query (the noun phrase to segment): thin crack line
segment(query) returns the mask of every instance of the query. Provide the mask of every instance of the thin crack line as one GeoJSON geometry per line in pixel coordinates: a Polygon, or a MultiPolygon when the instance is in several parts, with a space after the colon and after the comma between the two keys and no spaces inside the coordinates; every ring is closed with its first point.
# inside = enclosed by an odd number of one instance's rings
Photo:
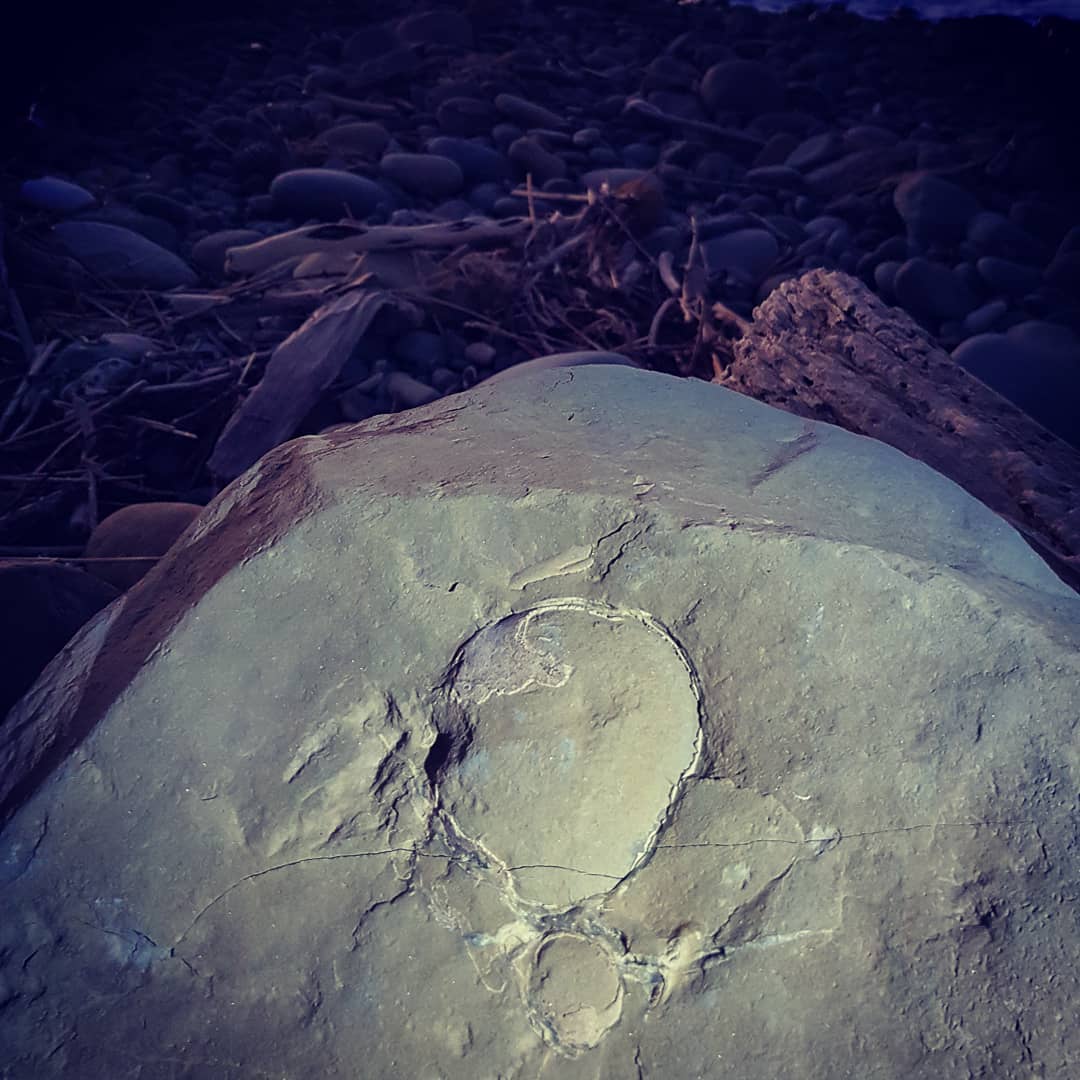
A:
{"type": "Polygon", "coordinates": [[[1024,825],[1037,826],[1054,821],[1067,820],[1074,815],[1063,815],[1058,817],[1038,820],[981,820],[966,822],[949,822],[927,823],[854,832],[846,832],[840,829],[829,835],[800,839],[778,838],[757,838],[735,842],[694,842],[658,844],[656,849],[709,848],[737,848],[769,843],[793,845],[814,844],[869,837],[893,833],[904,833],[942,828],[974,828],[992,826],[1011,826],[1024,825]]]}
{"type": "MultiPolygon", "coordinates": [[[[698,849],[709,848],[732,849],[772,843],[799,846],[807,844],[836,843],[844,839],[856,839],[895,833],[905,833],[942,828],[973,828],[995,826],[1043,825],[1072,818],[1072,813],[1044,819],[993,820],[929,823],[854,832],[845,832],[839,829],[830,835],[800,839],[778,838],[758,838],[734,842],[694,842],[657,844],[654,850],[698,849]]],[[[176,949],[207,912],[232,892],[244,884],[275,872],[314,862],[342,860],[402,853],[467,865],[476,860],[458,854],[429,852],[413,847],[394,846],[370,851],[308,856],[258,870],[236,881],[203,907],[170,948],[176,949]]],[[[588,871],[556,864],[522,864],[505,868],[510,872],[528,869],[557,869],[582,875],[620,881],[624,876],[588,871]]]]}

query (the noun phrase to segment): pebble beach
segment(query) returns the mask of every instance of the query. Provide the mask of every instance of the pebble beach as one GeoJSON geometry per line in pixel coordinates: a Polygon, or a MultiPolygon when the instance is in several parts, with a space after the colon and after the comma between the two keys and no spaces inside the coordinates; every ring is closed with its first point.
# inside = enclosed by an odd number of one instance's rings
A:
{"type": "MultiPolygon", "coordinates": [[[[591,192],[645,182],[649,204],[635,240],[647,257],[681,265],[693,243],[701,250],[709,290],[735,318],[747,319],[779,283],[814,268],[843,270],[916,319],[957,362],[1075,447],[1080,445],[1080,146],[1065,113],[1076,92],[1077,25],[1064,17],[920,19],[912,11],[869,19],[837,7],[802,5],[775,12],[721,4],[474,2],[433,8],[328,4],[259,9],[194,8],[164,24],[117,20],[62,48],[65,60],[23,70],[6,116],[12,150],[0,172],[8,276],[26,329],[10,327],[0,342],[0,394],[7,405],[0,446],[13,455],[51,414],[31,393],[9,402],[25,375],[27,338],[55,343],[36,376],[58,400],[115,395],[187,363],[191,386],[227,369],[253,383],[252,350],[262,359],[303,322],[303,314],[267,314],[240,332],[158,336],[116,304],[88,306],[77,274],[129,296],[228,288],[255,244],[318,225],[417,226],[519,222],[572,209],[591,192]]],[[[295,434],[431,402],[535,357],[536,350],[458,316],[404,320],[369,335],[295,434]]],[[[203,440],[193,457],[184,439],[143,429],[138,480],[103,478],[92,514],[64,487],[50,494],[52,509],[7,523],[6,543],[73,545],[107,512],[150,497],[204,503],[217,491],[204,466],[213,440],[244,388],[235,388],[225,409],[167,425],[203,440]]],[[[553,335],[550,353],[575,347],[553,335]]]]}

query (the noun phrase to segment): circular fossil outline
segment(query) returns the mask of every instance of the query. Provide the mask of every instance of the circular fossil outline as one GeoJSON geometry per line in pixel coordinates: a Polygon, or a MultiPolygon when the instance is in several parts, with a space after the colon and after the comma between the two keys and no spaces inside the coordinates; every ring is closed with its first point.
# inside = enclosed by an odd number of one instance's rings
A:
{"type": "MultiPolygon", "coordinates": [[[[478,629],[457,647],[435,690],[458,713],[457,722],[444,727],[433,717],[437,734],[425,767],[435,799],[436,811],[444,826],[453,825],[454,846],[471,854],[480,864],[494,869],[509,882],[514,881],[510,869],[497,854],[448,820],[439,796],[439,774],[446,762],[459,762],[468,750],[472,725],[466,714],[466,704],[483,704],[493,693],[516,694],[539,685],[563,685],[530,676],[510,689],[501,687],[491,688],[490,682],[481,682],[482,697],[477,702],[471,691],[462,694],[456,683],[462,672],[474,662],[472,654],[486,651],[489,657],[497,656],[509,631],[522,641],[530,621],[544,614],[569,611],[583,613],[612,622],[634,619],[647,630],[659,636],[673,651],[687,673],[689,687],[694,699],[697,722],[692,755],[673,786],[667,804],[659,814],[639,853],[623,875],[623,881],[650,860],[686,781],[697,772],[704,758],[706,728],[701,684],[695,668],[686,651],[662,621],[643,609],[616,607],[605,602],[576,596],[562,596],[537,601],[523,608],[497,617],[478,629]]],[[[514,907],[519,908],[520,898],[515,895],[514,907]]],[[[517,894],[512,884],[509,892],[517,894]]]]}

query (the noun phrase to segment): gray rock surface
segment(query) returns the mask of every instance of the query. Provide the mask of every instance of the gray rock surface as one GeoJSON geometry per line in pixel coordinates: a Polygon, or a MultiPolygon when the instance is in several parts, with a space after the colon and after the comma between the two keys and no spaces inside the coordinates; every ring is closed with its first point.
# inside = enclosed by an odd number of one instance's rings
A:
{"type": "Polygon", "coordinates": [[[193,285],[197,279],[195,272],[179,257],[145,237],[124,227],[92,221],[65,221],[53,227],[53,232],[71,255],[91,272],[117,286],[168,290],[175,287],[193,285]]]}
{"type": "Polygon", "coordinates": [[[6,825],[0,839],[6,914],[0,925],[7,1078],[176,1075],[177,1058],[212,1076],[418,1076],[928,1078],[1068,1076],[1080,1053],[1074,1010],[1078,988],[1075,737],[1080,602],[1002,520],[932,470],[883,444],[778,411],[717,386],[612,365],[541,371],[278,448],[227,488],[159,565],[79,636],[11,715],[0,754],[6,825]]]}

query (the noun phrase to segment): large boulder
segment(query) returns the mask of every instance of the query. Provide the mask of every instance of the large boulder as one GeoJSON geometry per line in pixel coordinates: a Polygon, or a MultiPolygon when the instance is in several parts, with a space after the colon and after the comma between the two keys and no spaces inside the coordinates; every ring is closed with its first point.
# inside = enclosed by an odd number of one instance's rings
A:
{"type": "Polygon", "coordinates": [[[950,481],[886,445],[779,411],[717,386],[612,365],[544,369],[276,449],[222,492],[156,568],[82,631],[11,714],[2,751],[4,917],[0,922],[6,1077],[189,1076],[593,1076],[886,1078],[1068,1076],[1080,1054],[1076,842],[1080,602],[1008,525],[950,481]]]}

